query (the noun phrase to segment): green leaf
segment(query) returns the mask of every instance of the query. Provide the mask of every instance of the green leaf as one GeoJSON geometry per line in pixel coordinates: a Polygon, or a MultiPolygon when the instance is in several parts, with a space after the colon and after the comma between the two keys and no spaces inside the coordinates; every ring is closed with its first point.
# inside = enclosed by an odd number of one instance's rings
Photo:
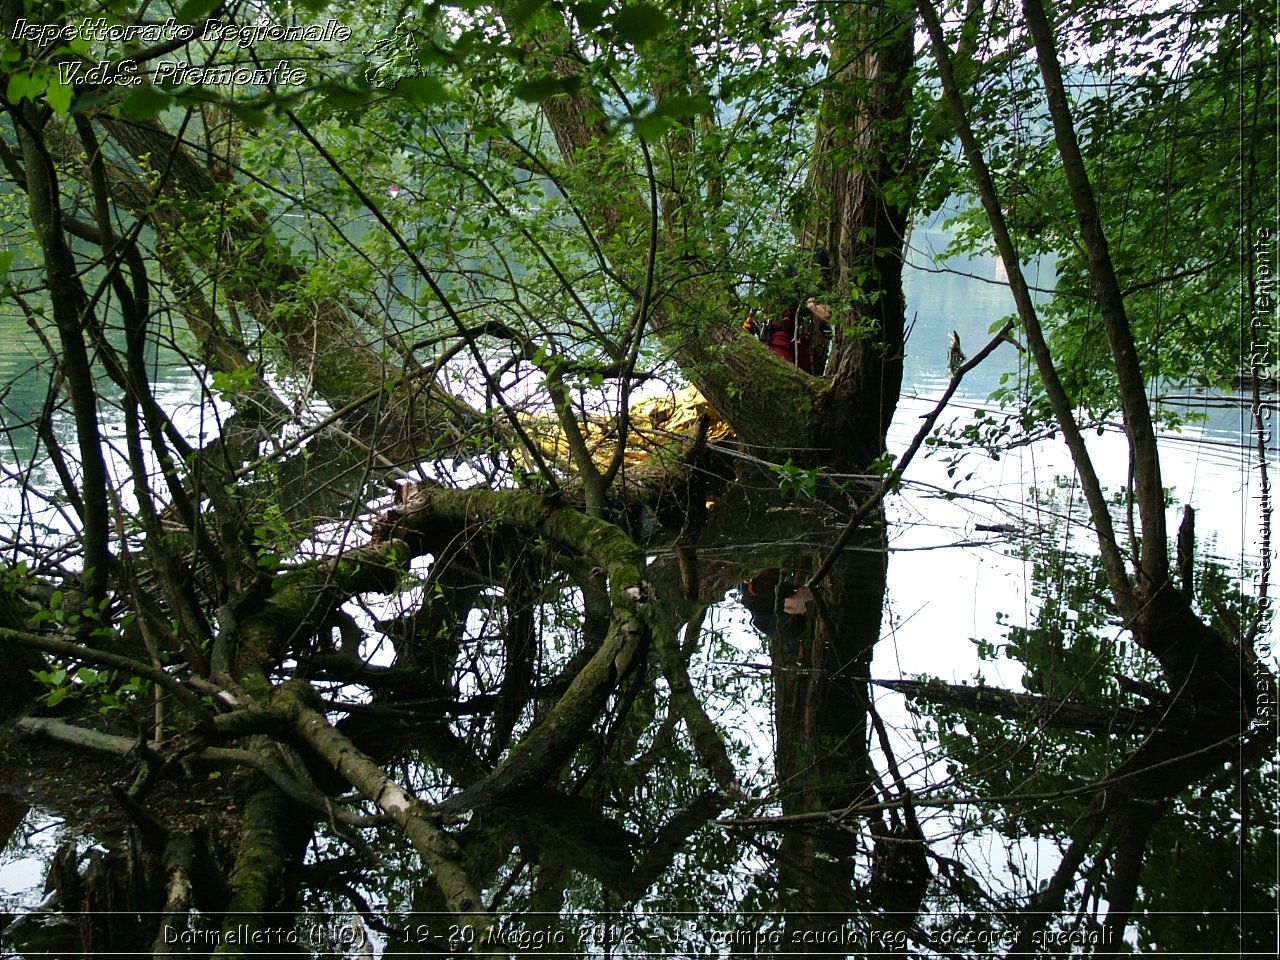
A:
{"type": "Polygon", "coordinates": [[[176,18],[179,23],[186,24],[192,24],[207,19],[210,14],[221,5],[221,0],[187,0],[178,11],[176,18]]]}
{"type": "Polygon", "coordinates": [[[516,96],[523,100],[530,102],[539,102],[561,93],[574,93],[580,88],[581,82],[578,77],[568,77],[562,78],[552,74],[544,74],[537,77],[529,78],[517,84],[513,89],[516,96]]]}
{"type": "Polygon", "coordinates": [[[261,129],[266,126],[268,119],[267,112],[262,108],[243,103],[231,102],[226,105],[230,113],[240,122],[257,129],[261,129]]]}
{"type": "Polygon", "coordinates": [[[10,102],[15,104],[26,98],[35,99],[43,90],[46,84],[47,77],[42,74],[38,75],[31,72],[17,72],[10,75],[6,92],[7,98],[10,102]]]}
{"type": "Polygon", "coordinates": [[[326,81],[319,84],[316,89],[316,93],[331,107],[336,110],[347,110],[364,106],[370,100],[371,92],[366,88],[353,86],[337,81],[326,81]]]}
{"type": "Polygon", "coordinates": [[[419,106],[424,106],[446,102],[450,99],[450,92],[440,80],[433,76],[423,76],[405,77],[397,82],[395,89],[395,93],[412,103],[419,106]]]}
{"type": "Polygon", "coordinates": [[[70,111],[74,91],[72,85],[62,83],[60,79],[55,78],[46,91],[46,99],[49,105],[57,114],[64,115],[70,111]]]}
{"type": "Polygon", "coordinates": [[[642,2],[637,4],[625,7],[614,17],[614,31],[619,40],[636,45],[652,39],[667,29],[671,22],[665,13],[653,4],[642,2]]]}
{"type": "Polygon", "coordinates": [[[518,31],[533,19],[536,15],[546,4],[547,0],[518,0],[513,8],[504,14],[504,18],[508,26],[513,33],[518,31]]]}
{"type": "Polygon", "coordinates": [[[589,2],[571,4],[570,8],[580,27],[585,31],[595,30],[603,22],[604,14],[608,4],[605,0],[589,0],[589,2]]]}
{"type": "Polygon", "coordinates": [[[223,400],[230,402],[239,394],[251,389],[257,371],[252,366],[244,366],[231,371],[214,371],[211,380],[211,385],[220,395],[223,400]]]}
{"type": "Polygon", "coordinates": [[[636,135],[645,140],[653,140],[659,138],[669,129],[675,125],[675,121],[670,118],[651,113],[641,116],[632,118],[631,123],[636,135]]]}
{"type": "Polygon", "coordinates": [[[685,117],[709,113],[711,109],[711,103],[708,97],[681,94],[668,97],[661,101],[652,111],[651,116],[659,117],[685,117]]]}
{"type": "Polygon", "coordinates": [[[710,112],[712,102],[705,96],[694,96],[686,94],[678,94],[666,98],[648,113],[631,119],[633,127],[638,136],[648,140],[659,137],[674,125],[677,119],[710,112]]]}
{"type": "Polygon", "coordinates": [[[138,88],[125,97],[121,104],[121,110],[128,117],[141,120],[153,118],[167,108],[172,101],[170,95],[154,85],[147,85],[138,88]]]}
{"type": "Polygon", "coordinates": [[[15,256],[15,252],[11,250],[4,250],[0,252],[0,274],[8,273],[11,268],[15,256]]]}

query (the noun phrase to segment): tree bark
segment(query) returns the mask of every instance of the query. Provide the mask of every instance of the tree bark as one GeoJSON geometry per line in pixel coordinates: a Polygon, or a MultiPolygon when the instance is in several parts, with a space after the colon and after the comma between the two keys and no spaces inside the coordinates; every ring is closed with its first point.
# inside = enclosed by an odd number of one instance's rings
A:
{"type": "Polygon", "coordinates": [[[808,187],[817,212],[806,229],[806,239],[825,247],[832,261],[838,306],[827,376],[830,382],[819,398],[819,417],[833,433],[851,436],[849,462],[864,465],[879,457],[900,394],[904,360],[905,310],[902,277],[907,229],[915,190],[912,180],[910,113],[914,15],[910,5],[891,0],[833,8],[832,74],[829,79],[808,187]]]}
{"type": "MultiPolygon", "coordinates": [[[[80,272],[62,227],[61,198],[55,165],[43,140],[42,129],[50,116],[44,107],[28,104],[13,108],[17,134],[24,161],[29,214],[42,254],[45,282],[62,352],[61,361],[74,415],[81,470],[80,493],[84,543],[84,572],[89,601],[96,607],[105,601],[108,578],[110,529],[108,513],[108,477],[100,430],[95,380],[83,331],[91,322],[91,308],[81,283],[80,272]]],[[[4,18],[6,29],[12,29],[11,9],[7,7],[4,18]]]]}
{"type": "Polygon", "coordinates": [[[229,877],[231,896],[223,921],[218,945],[213,952],[214,957],[235,960],[271,950],[278,952],[287,941],[281,934],[283,925],[291,923],[291,917],[277,916],[270,923],[267,918],[277,914],[281,905],[284,871],[302,851],[297,844],[290,842],[290,837],[296,834],[298,825],[287,798],[273,786],[264,785],[253,794],[244,808],[244,822],[234,864],[229,877]]]}

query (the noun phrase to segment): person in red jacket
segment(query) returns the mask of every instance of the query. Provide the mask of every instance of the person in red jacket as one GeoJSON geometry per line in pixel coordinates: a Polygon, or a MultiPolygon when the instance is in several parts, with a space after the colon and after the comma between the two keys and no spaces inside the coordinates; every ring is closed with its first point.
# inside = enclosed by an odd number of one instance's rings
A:
{"type": "MultiPolygon", "coordinates": [[[[773,352],[787,362],[794,364],[806,373],[821,375],[818,347],[825,345],[814,341],[825,337],[831,316],[830,307],[803,293],[804,280],[798,278],[796,268],[790,263],[783,268],[781,279],[767,288],[762,309],[756,314],[749,316],[743,325],[744,329],[756,336],[773,352]]],[[[825,250],[820,247],[814,258],[815,265],[826,274],[827,262],[825,250]]],[[[820,360],[825,361],[825,353],[820,360]]]]}

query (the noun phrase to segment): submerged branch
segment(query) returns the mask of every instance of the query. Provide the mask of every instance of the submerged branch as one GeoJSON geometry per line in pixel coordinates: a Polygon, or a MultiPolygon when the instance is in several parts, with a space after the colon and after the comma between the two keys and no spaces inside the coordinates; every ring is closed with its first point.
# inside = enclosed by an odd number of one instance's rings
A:
{"type": "Polygon", "coordinates": [[[457,491],[418,485],[406,499],[388,535],[404,539],[415,550],[423,550],[432,541],[452,539],[453,532],[477,525],[499,530],[505,528],[522,537],[541,536],[584,556],[607,576],[610,611],[609,628],[601,644],[571,682],[567,691],[550,711],[487,777],[440,805],[442,809],[458,810],[487,805],[543,777],[570,757],[621,679],[634,665],[648,643],[650,629],[646,615],[649,587],[643,578],[644,557],[638,545],[621,528],[555,501],[522,491],[467,490],[457,491]]]}
{"type": "Polygon", "coordinates": [[[1186,733],[1191,725],[1204,719],[1186,715],[1186,710],[1156,706],[1137,708],[1117,706],[1096,706],[1059,698],[978,686],[955,685],[940,682],[901,679],[871,681],[877,685],[903,693],[907,696],[955,706],[981,713],[1013,719],[1031,720],[1045,725],[1099,734],[1122,736],[1151,733],[1157,730],[1186,733]]]}
{"type": "MultiPolygon", "coordinates": [[[[285,773],[278,761],[251,750],[216,747],[206,747],[183,755],[187,759],[220,765],[229,764],[244,766],[257,771],[284,795],[301,806],[312,810],[325,819],[359,827],[377,826],[387,822],[385,817],[356,814],[340,808],[329,798],[285,773]]],[[[30,735],[44,737],[80,749],[123,757],[131,756],[140,746],[136,739],[104,733],[51,718],[23,717],[13,722],[16,728],[30,735]]]]}
{"type": "MultiPolygon", "coordinates": [[[[315,695],[309,686],[299,681],[292,681],[277,691],[276,702],[289,718],[301,739],[348,782],[379,807],[402,829],[433,875],[449,908],[461,921],[471,924],[476,931],[487,931],[491,925],[480,896],[466,869],[462,852],[456,841],[434,821],[434,817],[419,800],[385,774],[381,767],[360,751],[317,710],[307,704],[315,695]]],[[[482,934],[477,945],[481,952],[485,951],[488,939],[482,934]]]]}

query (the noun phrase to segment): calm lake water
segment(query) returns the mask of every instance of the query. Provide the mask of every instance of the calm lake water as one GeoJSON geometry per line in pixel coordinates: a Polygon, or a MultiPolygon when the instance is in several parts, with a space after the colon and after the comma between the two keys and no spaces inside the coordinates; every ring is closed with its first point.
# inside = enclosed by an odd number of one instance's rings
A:
{"type": "MultiPolygon", "coordinates": [[[[999,461],[978,452],[968,458],[956,477],[974,473],[970,480],[956,485],[940,456],[915,461],[907,476],[916,489],[897,502],[895,551],[915,553],[909,560],[896,555],[890,567],[891,598],[899,614],[915,621],[898,636],[904,673],[931,666],[937,674],[939,655],[950,661],[950,650],[905,642],[904,637],[940,637],[966,622],[975,635],[992,630],[994,612],[1027,611],[1026,565],[1007,556],[1007,539],[976,531],[977,525],[1011,524],[1028,534],[1040,525],[1026,491],[1052,489],[1059,478],[1074,478],[1074,469],[1064,443],[1057,439],[1001,453],[999,461]],[[998,501],[999,510],[943,499],[918,489],[926,485],[998,501]],[[921,646],[933,647],[918,660],[921,646]]],[[[1168,403],[1180,412],[1201,418],[1178,432],[1160,436],[1163,480],[1172,495],[1171,529],[1175,529],[1184,503],[1196,509],[1199,549],[1238,570],[1257,565],[1261,522],[1257,499],[1259,483],[1248,398],[1198,395],[1179,389],[1168,403]]],[[[906,392],[890,433],[892,449],[905,447],[947,383],[947,332],[954,328],[971,352],[988,342],[991,327],[1016,311],[1002,266],[994,256],[938,267],[926,258],[946,245],[945,231],[935,228],[915,231],[915,257],[905,279],[909,317],[918,317],[906,360],[906,392]]],[[[990,409],[986,401],[1006,372],[1026,379],[1026,355],[1004,344],[968,377],[940,423],[990,409]]],[[[1088,442],[1103,482],[1110,490],[1123,489],[1127,468],[1127,444],[1116,423],[1088,442]]],[[[1032,288],[1052,288],[1052,268],[1033,265],[1025,273],[1032,288]]],[[[972,673],[973,662],[963,657],[954,666],[960,679],[972,673]]],[[[1280,449],[1271,442],[1272,468],[1280,459],[1280,449]]],[[[1094,553],[1090,532],[1078,544],[1094,553]]]]}

